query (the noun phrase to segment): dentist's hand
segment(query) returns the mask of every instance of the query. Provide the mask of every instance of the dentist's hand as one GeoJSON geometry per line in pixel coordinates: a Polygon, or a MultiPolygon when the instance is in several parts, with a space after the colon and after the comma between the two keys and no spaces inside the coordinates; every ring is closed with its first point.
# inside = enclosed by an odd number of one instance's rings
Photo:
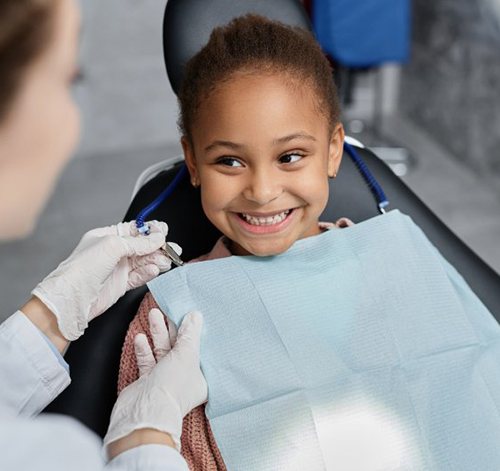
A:
{"type": "Polygon", "coordinates": [[[150,329],[153,341],[153,350],[144,334],[137,334],[134,344],[140,375],[139,379],[125,388],[119,395],[111,416],[109,429],[104,439],[104,445],[108,447],[110,458],[139,444],[158,443],[171,444],[171,439],[179,450],[183,418],[190,411],[207,400],[207,385],[199,365],[199,356],[200,340],[203,321],[201,314],[197,312],[188,313],[182,323],[177,334],[170,324],[168,331],[163,314],[157,309],[153,309],[149,314],[150,329]]]}
{"type": "MultiPolygon", "coordinates": [[[[64,261],[31,292],[50,310],[56,318],[59,331],[66,340],[72,341],[81,336],[90,321],[105,311],[117,301],[126,291],[143,285],[171,266],[171,262],[159,249],[164,243],[169,227],[163,222],[150,222],[151,234],[147,236],[138,235],[134,222],[122,223],[112,226],[95,229],[85,234],[72,254],[64,261]]],[[[30,314],[40,303],[32,300],[21,310],[40,327],[30,314]]],[[[171,244],[177,252],[181,251],[179,246],[171,244]]]]}

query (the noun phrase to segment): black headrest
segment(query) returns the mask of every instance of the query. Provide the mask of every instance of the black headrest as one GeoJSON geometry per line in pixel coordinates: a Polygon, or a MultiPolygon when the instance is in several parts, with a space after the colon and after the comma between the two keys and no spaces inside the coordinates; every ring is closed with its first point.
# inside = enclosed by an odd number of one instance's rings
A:
{"type": "Polygon", "coordinates": [[[300,0],[169,0],[166,6],[163,27],[163,37],[164,55],[167,72],[173,91],[177,94],[182,80],[184,66],[191,58],[205,46],[213,29],[228,23],[233,19],[244,14],[253,13],[294,26],[311,29],[309,20],[300,0]]]}

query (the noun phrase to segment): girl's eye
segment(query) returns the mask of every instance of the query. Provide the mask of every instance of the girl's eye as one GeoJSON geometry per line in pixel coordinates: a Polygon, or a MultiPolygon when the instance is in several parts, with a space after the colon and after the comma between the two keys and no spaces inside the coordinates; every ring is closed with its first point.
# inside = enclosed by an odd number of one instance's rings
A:
{"type": "Polygon", "coordinates": [[[291,153],[283,155],[279,159],[280,163],[284,163],[286,164],[293,163],[297,162],[303,158],[303,155],[296,153],[291,153]]]}
{"type": "Polygon", "coordinates": [[[242,164],[237,159],[230,157],[223,157],[217,160],[217,164],[235,168],[238,167],[242,167],[242,164]]]}

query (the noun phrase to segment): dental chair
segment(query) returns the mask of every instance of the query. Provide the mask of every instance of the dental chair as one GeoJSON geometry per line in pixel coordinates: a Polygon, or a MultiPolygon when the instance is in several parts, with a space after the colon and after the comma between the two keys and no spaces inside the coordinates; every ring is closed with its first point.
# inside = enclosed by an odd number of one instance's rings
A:
{"type": "MultiPolygon", "coordinates": [[[[72,384],[48,407],[46,411],[74,416],[101,436],[105,434],[116,395],[119,361],[125,334],[148,288],[143,287],[129,292],[104,314],[93,321],[83,337],[71,344],[65,356],[71,368],[72,384]]],[[[234,17],[250,12],[254,12],[287,23],[309,28],[309,21],[299,0],[170,0],[166,8],[164,22],[164,49],[168,75],[174,92],[178,91],[184,63],[205,44],[211,31],[215,26],[227,23],[234,17]]],[[[385,192],[391,204],[388,209],[396,208],[411,216],[445,257],[453,264],[496,318],[500,321],[500,276],[459,239],[371,150],[354,143],[354,147],[385,192]]],[[[192,187],[187,177],[180,182],[171,196],[155,209],[149,218],[167,221],[170,228],[168,239],[183,246],[183,260],[189,260],[209,251],[220,234],[205,217],[201,208],[199,190],[192,187]]],[[[350,217],[356,223],[380,214],[369,187],[348,155],[344,156],[338,177],[330,182],[330,199],[321,220],[333,221],[342,216],[350,217]]],[[[124,221],[135,219],[138,213],[162,192],[173,179],[182,164],[181,156],[168,160],[145,173],[125,216],[124,221]]]]}

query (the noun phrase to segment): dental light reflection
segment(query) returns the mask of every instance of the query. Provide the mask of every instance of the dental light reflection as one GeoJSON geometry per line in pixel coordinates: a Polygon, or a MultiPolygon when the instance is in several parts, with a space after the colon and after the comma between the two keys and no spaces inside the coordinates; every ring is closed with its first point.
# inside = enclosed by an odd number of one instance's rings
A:
{"type": "Polygon", "coordinates": [[[419,470],[423,469],[420,462],[418,450],[418,445],[411,432],[396,415],[385,407],[367,403],[351,403],[325,412],[317,422],[317,431],[327,470],[358,471],[419,470]]]}

